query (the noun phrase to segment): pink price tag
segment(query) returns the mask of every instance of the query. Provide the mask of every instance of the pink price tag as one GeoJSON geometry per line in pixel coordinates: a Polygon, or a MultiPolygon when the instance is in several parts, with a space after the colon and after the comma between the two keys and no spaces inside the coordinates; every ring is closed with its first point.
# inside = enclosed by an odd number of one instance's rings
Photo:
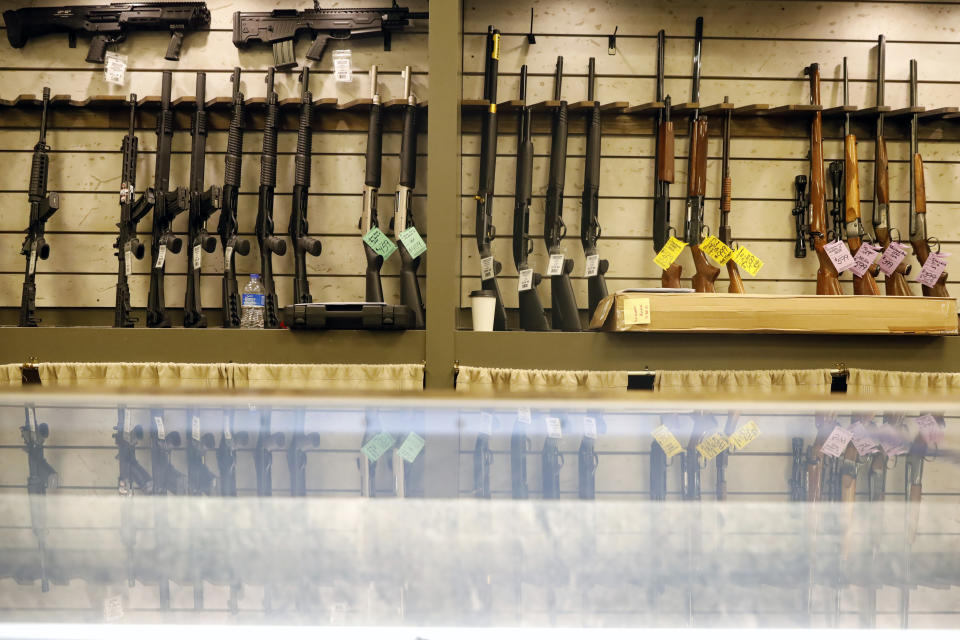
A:
{"type": "Polygon", "coordinates": [[[846,243],[836,239],[835,241],[828,243],[824,246],[825,251],[839,273],[851,269],[854,265],[854,259],[850,252],[849,248],[846,243]]]}
{"type": "Polygon", "coordinates": [[[934,287],[947,266],[946,254],[942,253],[931,253],[928,257],[927,261],[925,262],[917,279],[922,285],[929,287],[934,287]]]}
{"type": "Polygon", "coordinates": [[[893,425],[885,423],[880,427],[879,434],[880,445],[887,456],[894,456],[909,452],[909,442],[904,439],[904,432],[893,425]]]}
{"type": "Polygon", "coordinates": [[[838,425],[831,433],[822,447],[821,450],[824,454],[833,457],[838,457],[842,455],[854,435],[851,431],[838,425]]]}
{"type": "Polygon", "coordinates": [[[877,248],[867,243],[863,243],[860,247],[854,257],[854,265],[850,271],[857,277],[862,277],[873,264],[879,252],[877,248]]]}
{"type": "Polygon", "coordinates": [[[877,447],[878,443],[872,434],[862,422],[857,422],[851,425],[852,435],[852,442],[860,455],[865,456],[873,451],[877,447]]]}
{"type": "Polygon", "coordinates": [[[930,413],[920,417],[915,420],[920,434],[928,445],[938,445],[944,440],[944,429],[936,419],[930,413]]]}
{"type": "Polygon", "coordinates": [[[891,242],[881,257],[879,264],[880,270],[887,276],[891,276],[907,255],[906,247],[903,243],[891,242]]]}

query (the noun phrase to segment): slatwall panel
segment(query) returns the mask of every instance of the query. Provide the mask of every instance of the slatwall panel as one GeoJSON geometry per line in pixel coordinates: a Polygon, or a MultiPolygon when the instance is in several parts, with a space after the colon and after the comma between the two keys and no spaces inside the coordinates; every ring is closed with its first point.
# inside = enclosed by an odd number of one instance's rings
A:
{"type": "MultiPolygon", "coordinates": [[[[667,32],[665,92],[677,103],[689,101],[695,17],[704,16],[701,105],[721,103],[726,95],[735,105],[809,103],[809,89],[802,69],[813,61],[821,63],[824,107],[841,105],[842,57],[849,57],[850,102],[863,108],[875,105],[876,39],[881,32],[887,36],[886,103],[895,109],[908,106],[909,59],[919,60],[919,104],[931,108],[958,104],[954,61],[960,49],[949,27],[960,18],[959,7],[937,3],[837,2],[695,2],[687,0],[636,3],[628,0],[562,3],[534,2],[536,43],[528,46],[529,8],[502,0],[464,3],[464,98],[482,98],[485,35],[488,24],[502,30],[498,101],[517,98],[520,65],[529,65],[528,104],[552,99],[556,56],[564,55],[563,99],[571,103],[586,99],[587,59],[596,56],[597,98],[602,104],[618,101],[641,104],[655,99],[656,33],[661,27],[667,32]],[[607,36],[618,27],[616,56],[607,55],[607,36]]],[[[816,256],[811,250],[805,260],[794,259],[793,177],[808,172],[809,141],[805,138],[735,137],[730,145],[733,204],[730,220],[734,239],[766,262],[756,279],[744,274],[746,291],[753,293],[815,293],[816,256]]],[[[603,137],[600,185],[600,256],[611,261],[607,278],[610,291],[639,286],[659,286],[660,270],[652,261],[653,160],[655,139],[649,135],[608,134],[603,137]]],[[[920,149],[926,164],[929,234],[941,239],[943,251],[954,252],[960,239],[951,212],[960,197],[960,167],[955,160],[956,143],[922,141],[920,149]]],[[[493,222],[499,233],[492,250],[504,267],[499,279],[507,307],[517,307],[517,276],[511,253],[516,134],[500,132],[493,222]]],[[[586,305],[587,287],[579,235],[585,140],[583,133],[570,133],[563,214],[568,231],[562,247],[574,259],[573,284],[581,309],[586,305]]],[[[469,307],[469,291],[480,287],[475,235],[475,201],[479,164],[479,134],[466,134],[462,140],[462,305],[469,307]]],[[[534,135],[535,156],[530,227],[535,249],[530,261],[537,273],[546,273],[547,257],[542,235],[550,148],[549,134],[534,135]]],[[[892,225],[906,238],[909,191],[908,140],[889,140],[892,225]]],[[[713,232],[718,227],[722,140],[713,134],[708,145],[706,223],[713,232]]],[[[687,118],[674,118],[677,137],[676,179],[672,189],[672,225],[681,229],[686,182],[687,118]]],[[[861,136],[859,146],[862,210],[866,222],[871,217],[874,169],[872,136],[861,136]]],[[[824,140],[826,162],[844,157],[841,139],[824,140]]],[[[549,277],[538,289],[545,307],[551,302],[549,277]]],[[[695,272],[688,251],[680,259],[686,278],[695,272]]],[[[845,291],[853,293],[849,275],[843,278],[845,291]]],[[[724,269],[716,290],[726,291],[724,269]]]]}
{"type": "MultiPolygon", "coordinates": [[[[125,87],[105,83],[101,66],[84,62],[88,40],[80,38],[76,49],[68,48],[66,34],[33,39],[23,49],[11,49],[4,34],[0,39],[0,98],[13,99],[22,94],[40,94],[43,87],[78,100],[99,95],[159,96],[162,70],[173,70],[173,98],[194,95],[197,71],[207,72],[207,99],[232,95],[230,76],[235,65],[243,68],[241,88],[247,100],[265,96],[265,71],[273,64],[272,49],[265,45],[238,51],[232,42],[232,17],[235,10],[266,11],[299,3],[247,0],[231,3],[208,3],[212,16],[210,33],[186,34],[180,62],[164,61],[168,37],[163,33],[137,33],[112,49],[129,57],[125,87]]],[[[61,207],[47,225],[51,259],[38,265],[37,303],[39,307],[114,307],[117,264],[112,245],[116,238],[123,130],[75,130],[54,128],[48,135],[51,153],[49,189],[61,193],[61,207]]],[[[322,239],[323,251],[319,257],[307,256],[307,269],[314,300],[338,301],[363,300],[365,259],[357,228],[364,175],[365,131],[315,131],[309,207],[310,233],[322,239]]],[[[342,103],[369,96],[369,66],[380,64],[379,87],[383,101],[403,97],[402,66],[413,67],[413,91],[422,102],[427,92],[427,34],[423,20],[393,38],[392,51],[384,53],[381,38],[369,38],[330,44],[322,62],[311,62],[311,91],[315,99],[336,98],[342,103]],[[342,48],[353,51],[354,82],[335,84],[332,74],[332,52],[342,48]]],[[[19,253],[29,213],[26,194],[35,130],[0,129],[0,212],[0,307],[19,307],[25,259],[19,253]]],[[[239,215],[240,234],[252,242],[249,256],[237,256],[238,283],[243,288],[247,273],[260,271],[255,229],[262,133],[248,130],[245,136],[239,215]]],[[[296,131],[280,131],[274,225],[278,235],[286,235],[291,206],[296,131]]],[[[400,133],[385,132],[379,224],[388,236],[399,169],[400,133]]],[[[202,300],[208,309],[220,307],[222,247],[203,256],[202,300]]],[[[227,132],[215,131],[208,135],[205,174],[207,184],[223,184],[227,132]]],[[[188,129],[175,131],[170,186],[188,186],[191,143],[188,129]]],[[[166,299],[171,308],[182,307],[186,284],[186,252],[167,260],[166,299]]],[[[142,190],[153,183],[156,142],[154,130],[139,130],[138,188],[142,190]]],[[[413,203],[418,228],[424,229],[426,177],[426,135],[420,134],[417,183],[413,203]]],[[[293,256],[291,251],[273,260],[280,304],[292,302],[293,256]]],[[[145,308],[149,284],[149,260],[135,262],[130,298],[134,308],[145,308]]],[[[399,258],[393,256],[382,270],[386,301],[399,302],[399,258]]],[[[300,98],[298,74],[295,70],[275,76],[278,98],[300,98]]],[[[324,7],[382,6],[377,0],[325,2],[324,7]]],[[[4,8],[65,4],[54,0],[4,2],[4,8]]],[[[148,243],[152,221],[150,214],[139,223],[140,239],[148,243]]],[[[303,65],[310,39],[303,37],[296,46],[297,61],[303,65]]],[[[174,232],[186,234],[187,213],[174,220],[174,232]]],[[[403,3],[413,10],[426,10],[426,0],[403,3]]],[[[206,227],[215,233],[218,214],[213,215],[206,227]]]]}

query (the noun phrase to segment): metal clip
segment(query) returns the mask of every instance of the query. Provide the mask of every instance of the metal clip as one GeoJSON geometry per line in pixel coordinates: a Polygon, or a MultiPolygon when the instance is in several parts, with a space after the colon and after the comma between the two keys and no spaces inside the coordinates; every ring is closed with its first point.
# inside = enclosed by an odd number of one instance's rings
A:
{"type": "Polygon", "coordinates": [[[533,30],[534,20],[534,10],[531,6],[530,13],[530,28],[528,33],[526,37],[528,45],[536,44],[536,38],[533,30]]]}
{"type": "Polygon", "coordinates": [[[608,38],[608,55],[616,55],[616,42],[617,32],[619,27],[617,26],[612,34],[608,38]]]}

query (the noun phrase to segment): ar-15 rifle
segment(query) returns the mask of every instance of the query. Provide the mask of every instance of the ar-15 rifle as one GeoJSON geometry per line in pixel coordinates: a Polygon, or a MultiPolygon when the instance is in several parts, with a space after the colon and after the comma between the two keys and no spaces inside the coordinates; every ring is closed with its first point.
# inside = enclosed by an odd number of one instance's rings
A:
{"type": "Polygon", "coordinates": [[[123,140],[121,149],[122,157],[122,172],[120,196],[121,218],[118,224],[119,234],[114,246],[117,250],[118,264],[118,277],[116,294],[114,327],[135,327],[135,320],[132,316],[128,278],[132,273],[134,259],[140,260],[144,257],[145,247],[137,237],[137,223],[154,207],[155,197],[153,187],[149,188],[137,198],[135,188],[137,167],[138,139],[135,133],[136,104],[137,100],[136,94],[131,94],[129,131],[123,140]]]}
{"type": "Polygon", "coordinates": [[[182,247],[182,239],[174,235],[171,228],[174,218],[189,208],[188,190],[182,187],[169,191],[170,158],[172,149],[173,129],[173,113],[171,107],[172,72],[164,71],[162,75],[161,109],[157,119],[157,147],[154,177],[155,200],[153,218],[151,252],[152,267],[148,299],[147,327],[170,327],[170,321],[164,300],[164,284],[165,264],[167,253],[178,254],[182,247]]]}
{"type": "Polygon", "coordinates": [[[49,435],[49,426],[45,423],[39,423],[36,416],[36,409],[33,404],[24,405],[25,415],[25,424],[20,429],[28,457],[28,476],[27,485],[31,516],[31,526],[38,543],[41,585],[41,590],[45,593],[49,591],[49,583],[46,572],[46,547],[47,525],[45,496],[48,488],[56,490],[58,483],[58,475],[55,469],[46,461],[43,448],[44,442],[49,435]]]}
{"type": "Polygon", "coordinates": [[[549,327],[537,290],[542,280],[542,275],[535,272],[529,264],[529,256],[533,251],[533,243],[529,235],[529,221],[532,196],[532,178],[534,150],[531,134],[531,110],[526,101],[527,79],[527,65],[521,65],[519,97],[522,102],[518,115],[517,168],[514,201],[513,232],[513,259],[521,281],[518,288],[520,327],[528,331],[547,331],[549,327]],[[528,271],[529,275],[526,279],[530,285],[525,285],[525,276],[528,271]]]}
{"type": "Polygon", "coordinates": [[[68,33],[70,48],[76,47],[77,34],[93,37],[85,61],[92,63],[103,63],[107,45],[124,41],[130,31],[170,31],[171,37],[165,56],[167,60],[179,60],[185,31],[208,30],[210,23],[210,13],[204,2],[139,2],[102,5],[25,8],[5,11],[3,15],[10,44],[15,48],[22,48],[30,38],[53,33],[68,33]]]}
{"type": "Polygon", "coordinates": [[[151,418],[154,424],[151,430],[151,467],[153,475],[153,495],[182,495],[186,493],[187,484],[185,475],[174,467],[170,460],[171,450],[181,446],[181,438],[178,431],[166,432],[162,410],[154,409],[151,413],[151,418]]]}
{"type": "Polygon", "coordinates": [[[299,74],[302,89],[295,162],[295,180],[293,189],[292,208],[288,229],[294,254],[295,275],[294,282],[294,304],[312,302],[306,270],[306,253],[315,257],[321,255],[322,247],[320,240],[308,237],[308,194],[311,180],[312,129],[313,99],[309,87],[309,68],[304,66],[299,74]]]}
{"type": "MultiPolygon", "coordinates": [[[[655,147],[655,178],[653,224],[653,232],[654,252],[659,253],[670,237],[670,202],[669,189],[674,180],[674,128],[670,113],[671,105],[670,95],[664,97],[665,57],[665,30],[660,30],[658,34],[657,63],[656,101],[665,103],[663,109],[657,112],[655,124],[657,133],[657,139],[655,147]]],[[[662,286],[666,288],[681,288],[681,265],[675,263],[663,272],[661,279],[662,286]]]]}
{"type": "Polygon", "coordinates": [[[237,446],[246,447],[249,437],[246,431],[234,431],[235,409],[225,409],[223,433],[216,454],[218,467],[220,474],[220,496],[237,497],[236,467],[237,459],[237,446]]]}
{"type": "Polygon", "coordinates": [[[30,217],[25,239],[20,252],[26,257],[26,261],[19,319],[19,327],[37,327],[41,320],[36,316],[36,285],[35,280],[37,259],[46,260],[50,254],[50,247],[44,239],[45,222],[59,209],[59,194],[55,192],[47,192],[50,147],[46,143],[47,114],[50,98],[50,88],[44,87],[43,92],[39,139],[34,148],[29,185],[28,198],[30,206],[30,217]]]}
{"type": "Polygon", "coordinates": [[[601,227],[599,223],[599,187],[601,152],[601,133],[600,104],[595,99],[595,58],[590,57],[589,61],[588,74],[588,102],[593,102],[587,114],[586,133],[586,154],[584,174],[584,183],[581,207],[581,240],[586,261],[585,271],[588,281],[588,312],[591,317],[602,299],[608,295],[607,287],[604,276],[609,269],[609,261],[599,258],[596,245],[601,235],[601,227]]]}
{"type": "Polygon", "coordinates": [[[412,12],[407,8],[398,6],[395,0],[390,7],[378,8],[353,8],[321,9],[318,0],[314,0],[314,8],[300,11],[293,9],[277,9],[270,12],[234,12],[233,43],[239,48],[245,47],[254,42],[272,44],[275,66],[279,70],[295,66],[294,41],[301,32],[308,32],[314,39],[306,55],[309,60],[321,61],[329,40],[347,40],[362,37],[382,36],[384,40],[384,50],[389,52],[393,33],[409,25],[410,20],[428,19],[428,12],[412,12]]]}
{"type": "MultiPolygon", "coordinates": [[[[370,73],[372,103],[370,109],[366,153],[365,178],[363,190],[362,209],[359,225],[361,238],[365,237],[371,230],[378,227],[378,209],[379,189],[381,184],[382,138],[381,103],[377,87],[377,65],[372,65],[370,73]]],[[[380,272],[385,259],[364,241],[363,246],[367,262],[365,275],[366,289],[365,301],[370,302],[384,302],[380,272]]]]}
{"type": "Polygon", "coordinates": [[[567,102],[561,99],[563,59],[561,55],[557,59],[554,81],[554,100],[560,104],[552,109],[551,136],[551,151],[549,169],[549,179],[546,196],[544,227],[544,237],[547,250],[551,262],[561,261],[560,273],[551,275],[551,311],[553,328],[565,331],[578,331],[582,328],[570,278],[574,265],[574,261],[564,257],[561,242],[566,234],[566,227],[563,221],[563,196],[565,180],[568,135],[567,102]]]}
{"type": "Polygon", "coordinates": [[[290,478],[290,491],[292,497],[306,497],[306,477],[307,455],[306,450],[309,446],[315,449],[320,446],[320,434],[315,432],[307,434],[305,430],[305,409],[299,408],[294,410],[294,427],[287,452],[287,459],[290,478]]]}
{"type": "Polygon", "coordinates": [[[273,452],[284,447],[285,441],[285,434],[281,432],[271,433],[271,410],[268,406],[260,409],[260,426],[254,451],[254,460],[257,482],[257,495],[261,497],[271,497],[273,492],[272,481],[272,474],[273,452]]]}
{"type": "MultiPolygon", "coordinates": [[[[729,166],[730,158],[730,145],[732,122],[732,109],[727,109],[724,114],[722,124],[722,185],[720,205],[720,224],[718,238],[726,245],[732,247],[732,234],[729,222],[729,216],[732,206],[732,179],[729,166]]],[[[728,260],[726,264],[729,279],[728,292],[740,294],[745,293],[741,276],[737,264],[732,260],[728,260]]],[[[724,96],[724,103],[729,103],[729,97],[724,96]]],[[[724,456],[726,452],[719,454],[724,456]]]]}
{"type": "Polygon", "coordinates": [[[484,99],[490,104],[483,115],[481,130],[481,143],[476,212],[476,237],[481,266],[482,289],[494,292],[496,300],[494,319],[494,331],[507,330],[507,318],[499,286],[496,279],[503,265],[494,258],[491,245],[496,236],[496,230],[493,224],[493,212],[498,131],[497,100],[498,66],[500,42],[500,31],[488,25],[485,54],[484,99]]]}
{"type": "Polygon", "coordinates": [[[118,493],[123,499],[121,510],[121,537],[126,550],[126,561],[128,585],[132,588],[136,583],[136,573],[135,552],[137,532],[132,507],[132,495],[138,490],[148,494],[153,492],[153,484],[151,476],[136,459],[136,443],[142,439],[144,429],[139,425],[133,426],[129,409],[123,405],[118,405],[118,420],[114,430],[114,437],[118,450],[117,459],[119,464],[118,485],[118,493]]]}
{"type": "MultiPolygon", "coordinates": [[[[927,234],[926,215],[927,211],[923,162],[918,145],[918,114],[914,113],[911,118],[910,141],[910,192],[910,241],[918,261],[921,266],[926,262],[930,254],[930,239],[927,234]]],[[[944,271],[933,287],[921,286],[923,296],[950,297],[945,285],[948,276],[944,271]]],[[[918,103],[918,81],[917,60],[910,60],[910,97],[911,107],[916,107],[918,103]]]]}
{"type": "Polygon", "coordinates": [[[403,108],[403,119],[400,155],[400,172],[395,199],[395,209],[392,224],[401,260],[400,274],[401,294],[401,304],[410,308],[414,315],[414,329],[421,329],[425,327],[424,309],[417,272],[421,261],[421,255],[413,258],[401,237],[407,228],[414,226],[414,221],[411,197],[416,181],[417,141],[416,115],[417,111],[416,97],[411,90],[412,78],[410,66],[406,66],[403,70],[405,104],[403,108]]]}
{"type": "Polygon", "coordinates": [[[188,256],[187,283],[184,308],[184,326],[204,328],[208,325],[201,301],[201,276],[202,252],[212,253],[216,247],[216,238],[207,231],[206,222],[211,215],[220,208],[221,198],[221,188],[213,184],[204,192],[205,149],[207,134],[207,113],[205,107],[205,89],[206,81],[204,72],[198,72],[196,80],[196,110],[192,117],[191,130],[192,147],[190,173],[190,208],[188,224],[188,247],[190,252],[188,256]]]}
{"type": "Polygon", "coordinates": [[[188,408],[187,418],[191,431],[187,440],[186,448],[187,458],[187,491],[189,495],[212,495],[217,489],[217,478],[208,468],[206,462],[206,452],[213,449],[216,445],[214,436],[210,433],[202,433],[200,418],[196,411],[188,408]]]}
{"type": "Polygon", "coordinates": [[[225,174],[221,197],[222,208],[218,224],[218,230],[224,255],[224,266],[222,284],[223,325],[228,328],[239,327],[241,322],[241,302],[238,290],[235,268],[235,255],[248,256],[250,249],[249,240],[238,238],[238,198],[241,179],[241,171],[244,124],[244,97],[240,90],[240,67],[235,67],[231,78],[233,85],[233,104],[229,126],[225,159],[225,174]]]}
{"type": "Polygon", "coordinates": [[[527,499],[529,494],[527,482],[527,457],[530,446],[530,442],[527,436],[525,424],[518,418],[515,423],[511,438],[511,490],[513,499],[527,499]]]}
{"type": "Polygon", "coordinates": [[[261,279],[264,290],[264,328],[275,328],[279,326],[278,306],[273,275],[272,254],[282,256],[286,253],[287,245],[283,239],[274,235],[273,205],[276,183],[277,135],[279,114],[278,97],[274,89],[274,71],[271,67],[267,72],[266,78],[267,88],[266,111],[264,126],[256,231],[259,244],[261,260],[261,279]]]}

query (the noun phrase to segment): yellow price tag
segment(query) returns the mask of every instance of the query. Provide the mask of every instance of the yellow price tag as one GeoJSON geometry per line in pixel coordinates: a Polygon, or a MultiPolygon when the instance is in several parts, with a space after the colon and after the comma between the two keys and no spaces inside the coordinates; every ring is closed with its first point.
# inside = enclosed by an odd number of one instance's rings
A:
{"type": "Polygon", "coordinates": [[[755,276],[764,264],[761,260],[744,247],[741,246],[733,253],[732,258],[735,262],[752,276],[755,276]]]}
{"type": "Polygon", "coordinates": [[[760,435],[760,430],[755,422],[752,420],[737,428],[733,434],[729,438],[729,442],[735,450],[741,450],[760,435]]]}
{"type": "Polygon", "coordinates": [[[653,260],[661,269],[666,270],[676,261],[683,249],[688,244],[671,236],[661,250],[653,260]]]}
{"type": "Polygon", "coordinates": [[[650,302],[649,298],[640,298],[626,297],[623,301],[623,323],[625,326],[634,325],[643,325],[650,324],[651,320],[650,307],[650,302]]]}
{"type": "Polygon", "coordinates": [[[702,251],[720,265],[725,265],[731,258],[733,254],[733,250],[718,238],[712,235],[704,239],[699,246],[702,251]]]}
{"type": "Polygon", "coordinates": [[[699,453],[707,460],[711,460],[721,453],[729,448],[729,442],[723,433],[715,432],[704,438],[696,448],[699,453]]]}
{"type": "Polygon", "coordinates": [[[652,436],[664,451],[668,459],[683,451],[683,447],[676,438],[665,425],[661,425],[652,432],[652,436]]]}

